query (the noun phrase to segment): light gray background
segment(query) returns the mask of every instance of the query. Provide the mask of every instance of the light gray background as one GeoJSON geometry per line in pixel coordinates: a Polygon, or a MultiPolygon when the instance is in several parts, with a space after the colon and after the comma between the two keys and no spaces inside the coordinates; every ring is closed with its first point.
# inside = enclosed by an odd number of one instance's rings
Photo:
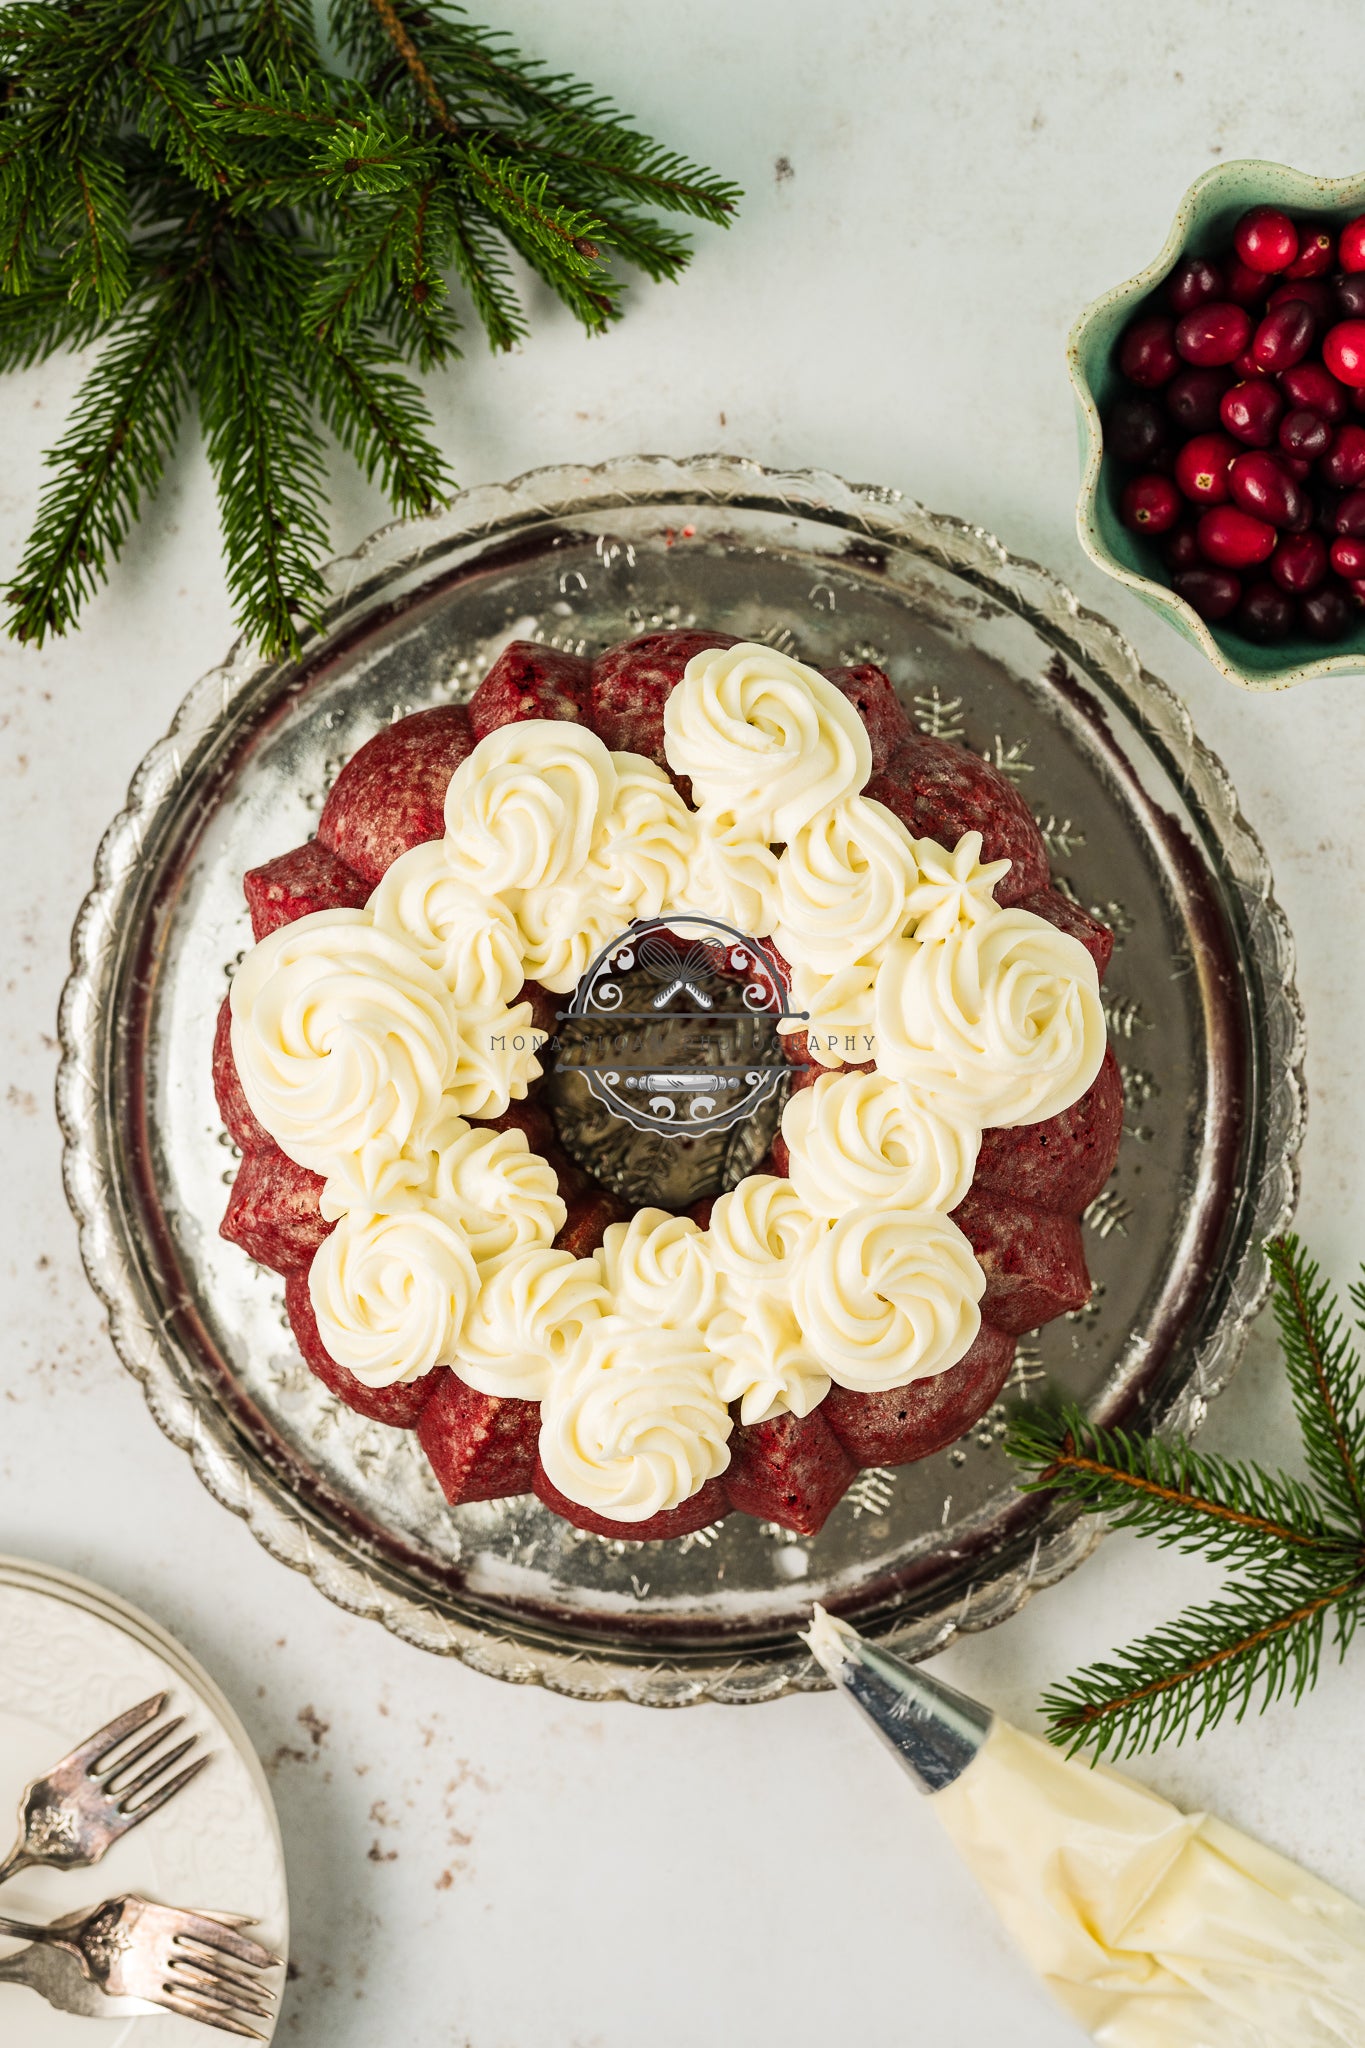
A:
{"type": "MultiPolygon", "coordinates": [[[[0,1358],[0,1547],[84,1571],[152,1611],[207,1663],[236,1701],[271,1771],[289,1853],[298,1965],[279,2039],[340,2048],[694,2048],[699,2041],[811,2048],[833,2036],[1054,2048],[1079,2039],[1014,1957],[926,1813],[844,1706],[831,1697],[673,1714],[581,1706],[475,1677],[345,1617],[260,1550],[157,1431],[114,1355],[81,1271],[61,1188],[52,1098],[56,1010],[70,925],[130,773],[194,679],[231,641],[208,473],[190,446],[79,635],[42,651],[3,647],[3,1210],[4,1346],[0,1358]]],[[[503,478],[545,462],[718,448],[899,487],[1044,561],[1129,631],[1147,662],[1183,693],[1266,842],[1299,949],[1313,1099],[1300,1221],[1313,1247],[1344,1282],[1365,1246],[1365,1178],[1357,1167],[1364,974],[1359,939],[1365,680],[1337,678],[1270,701],[1245,698],[1083,562],[1074,537],[1075,433],[1061,343],[1076,310],[1157,252],[1184,187],[1215,159],[1261,155],[1331,175],[1360,169],[1365,149],[1359,87],[1365,32],[1353,0],[1142,5],[831,0],[477,0],[473,11],[612,91],[656,133],[728,171],[749,194],[734,232],[701,231],[695,269],[679,288],[641,288],[622,327],[590,345],[562,311],[536,303],[534,341],[511,359],[480,353],[432,385],[435,416],[463,483],[503,478]]],[[[1358,1651],[1353,1671],[1329,1667],[1312,1699],[1136,1767],[1173,1798],[1210,1806],[1365,1899],[1358,1651]]],[[[945,1673],[1027,1724],[1043,1684],[1209,1588],[1202,1568],[1117,1537],[1077,1577],[941,1661],[945,1673]]],[[[0,561],[10,571],[37,500],[40,450],[56,435],[82,366],[63,360],[1,384],[0,561]]],[[[1292,1456],[1293,1426],[1266,1324],[1206,1441],[1278,1458],[1292,1456]]],[[[380,500],[340,471],[332,532],[347,549],[387,516],[380,500]]]]}

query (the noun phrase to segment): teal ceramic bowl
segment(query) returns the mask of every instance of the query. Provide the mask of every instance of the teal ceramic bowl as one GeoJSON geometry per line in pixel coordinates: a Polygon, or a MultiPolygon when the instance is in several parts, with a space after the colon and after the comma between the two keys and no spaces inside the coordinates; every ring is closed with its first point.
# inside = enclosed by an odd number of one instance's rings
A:
{"type": "Polygon", "coordinates": [[[1320,675],[1365,673],[1365,616],[1348,638],[1328,645],[1296,637],[1270,647],[1259,645],[1222,626],[1210,627],[1170,588],[1152,550],[1122,524],[1118,511],[1119,484],[1116,466],[1103,460],[1101,416],[1120,391],[1120,379],[1114,359],[1116,341],[1139,303],[1167,276],[1182,253],[1214,254],[1228,249],[1236,219],[1252,204],[1272,203],[1294,214],[1316,214],[1341,224],[1365,211],[1365,175],[1331,180],[1256,159],[1220,164],[1202,175],[1184,195],[1161,253],[1140,273],[1096,299],[1078,318],[1068,338],[1068,365],[1078,404],[1083,475],[1077,513],[1080,543],[1094,563],[1141,597],[1205,655],[1226,679],[1250,690],[1280,690],[1320,675]]]}

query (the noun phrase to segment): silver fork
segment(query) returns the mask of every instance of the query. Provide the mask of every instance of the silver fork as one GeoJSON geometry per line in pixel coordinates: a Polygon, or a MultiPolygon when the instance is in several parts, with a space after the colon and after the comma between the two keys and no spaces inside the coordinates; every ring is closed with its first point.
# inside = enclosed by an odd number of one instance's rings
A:
{"type": "Polygon", "coordinates": [[[42,1864],[68,1869],[89,1867],[100,1861],[113,1843],[174,1798],[212,1758],[204,1755],[168,1780],[166,1775],[195,1746],[195,1734],[165,1751],[161,1746],[183,1723],[183,1715],[158,1725],[133,1749],[121,1749],[129,1737],[150,1726],[161,1714],[170,1695],[164,1691],[138,1704],[102,1728],[26,1788],[20,1800],[18,1841],[0,1866],[0,1884],[24,1869],[42,1864]],[[145,1768],[131,1779],[128,1774],[146,1760],[145,1768]]]}
{"type": "Polygon", "coordinates": [[[25,1983],[59,2009],[94,2017],[115,2017],[127,2011],[163,2010],[250,2040],[267,2040],[248,2021],[273,2018],[277,1993],[259,1980],[261,1972],[280,1967],[280,1960],[241,1930],[254,1922],[236,1915],[203,1913],[157,1905],[134,1895],[123,1895],[43,1926],[0,1917],[0,1936],[21,1939],[34,1945],[0,1961],[0,1982],[25,1983]]]}

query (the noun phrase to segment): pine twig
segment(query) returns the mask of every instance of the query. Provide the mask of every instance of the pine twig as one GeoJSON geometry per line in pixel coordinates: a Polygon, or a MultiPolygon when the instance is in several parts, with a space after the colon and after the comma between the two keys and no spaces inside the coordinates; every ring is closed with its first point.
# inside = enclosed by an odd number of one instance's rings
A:
{"type": "MultiPolygon", "coordinates": [[[[1112,1525],[1230,1566],[1235,1574],[1218,1601],[1195,1609],[1051,1689],[1043,1700],[1051,1739],[1064,1746],[1120,1755],[1213,1727],[1229,1710],[1238,1717],[1287,1693],[1297,1701],[1315,1682],[1328,1633],[1343,1656],[1365,1608],[1365,1378],[1332,1291],[1295,1237],[1285,1235],[1268,1246],[1276,1320],[1312,1483],[1256,1465],[1197,1453],[1189,1444],[1099,1427],[1073,1406],[1056,1415],[1027,1409],[1013,1423],[1006,1446],[1026,1472],[1025,1489],[1054,1493],[1080,1510],[1104,1514],[1112,1525]]],[[[1365,1281],[1351,1293],[1365,1329],[1365,1281]]]]}
{"type": "Polygon", "coordinates": [[[8,0],[0,23],[0,369],[36,362],[60,347],[105,342],[49,465],[50,479],[9,596],[11,633],[34,641],[67,629],[108,572],[162,474],[191,401],[197,403],[218,488],[228,582],[242,627],[270,654],[298,647],[301,624],[321,615],[327,431],[403,513],[430,511],[452,486],[424,401],[404,365],[425,372],[458,359],[462,307],[472,312],[495,350],[516,347],[528,333],[509,258],[519,258],[593,332],[618,317],[622,291],[614,260],[657,280],[677,278],[691,257],[690,242],[657,214],[728,224],[739,198],[736,188],[641,133],[597,91],[520,55],[506,36],[471,24],[453,0],[329,0],[330,56],[321,55],[310,0],[8,0]]]}

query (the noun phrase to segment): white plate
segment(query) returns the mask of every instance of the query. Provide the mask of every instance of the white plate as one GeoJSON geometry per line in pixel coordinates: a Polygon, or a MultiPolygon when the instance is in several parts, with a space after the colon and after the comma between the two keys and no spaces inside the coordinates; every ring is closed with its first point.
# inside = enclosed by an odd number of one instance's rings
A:
{"type": "MultiPolygon", "coordinates": [[[[175,1905],[251,1914],[259,1924],[253,1931],[276,1955],[287,1956],[288,1912],[283,1853],[271,1797],[251,1744],[232,1709],[207,1674],[156,1623],[102,1590],[50,1567],[0,1557],[0,1857],[9,1848],[21,1789],[93,1731],[139,1700],[163,1689],[213,1762],[181,1795],[120,1842],[92,1869],[67,1873],[42,1868],[21,1873],[0,1891],[0,1912],[44,1921],[129,1890],[175,1905]]],[[[87,2020],[52,2011],[28,1988],[0,1983],[0,2041],[18,2048],[195,2048],[230,2037],[170,2015],[110,2019],[95,2034],[87,2020]]],[[[19,1945],[0,1941],[0,1954],[19,1945]]]]}

